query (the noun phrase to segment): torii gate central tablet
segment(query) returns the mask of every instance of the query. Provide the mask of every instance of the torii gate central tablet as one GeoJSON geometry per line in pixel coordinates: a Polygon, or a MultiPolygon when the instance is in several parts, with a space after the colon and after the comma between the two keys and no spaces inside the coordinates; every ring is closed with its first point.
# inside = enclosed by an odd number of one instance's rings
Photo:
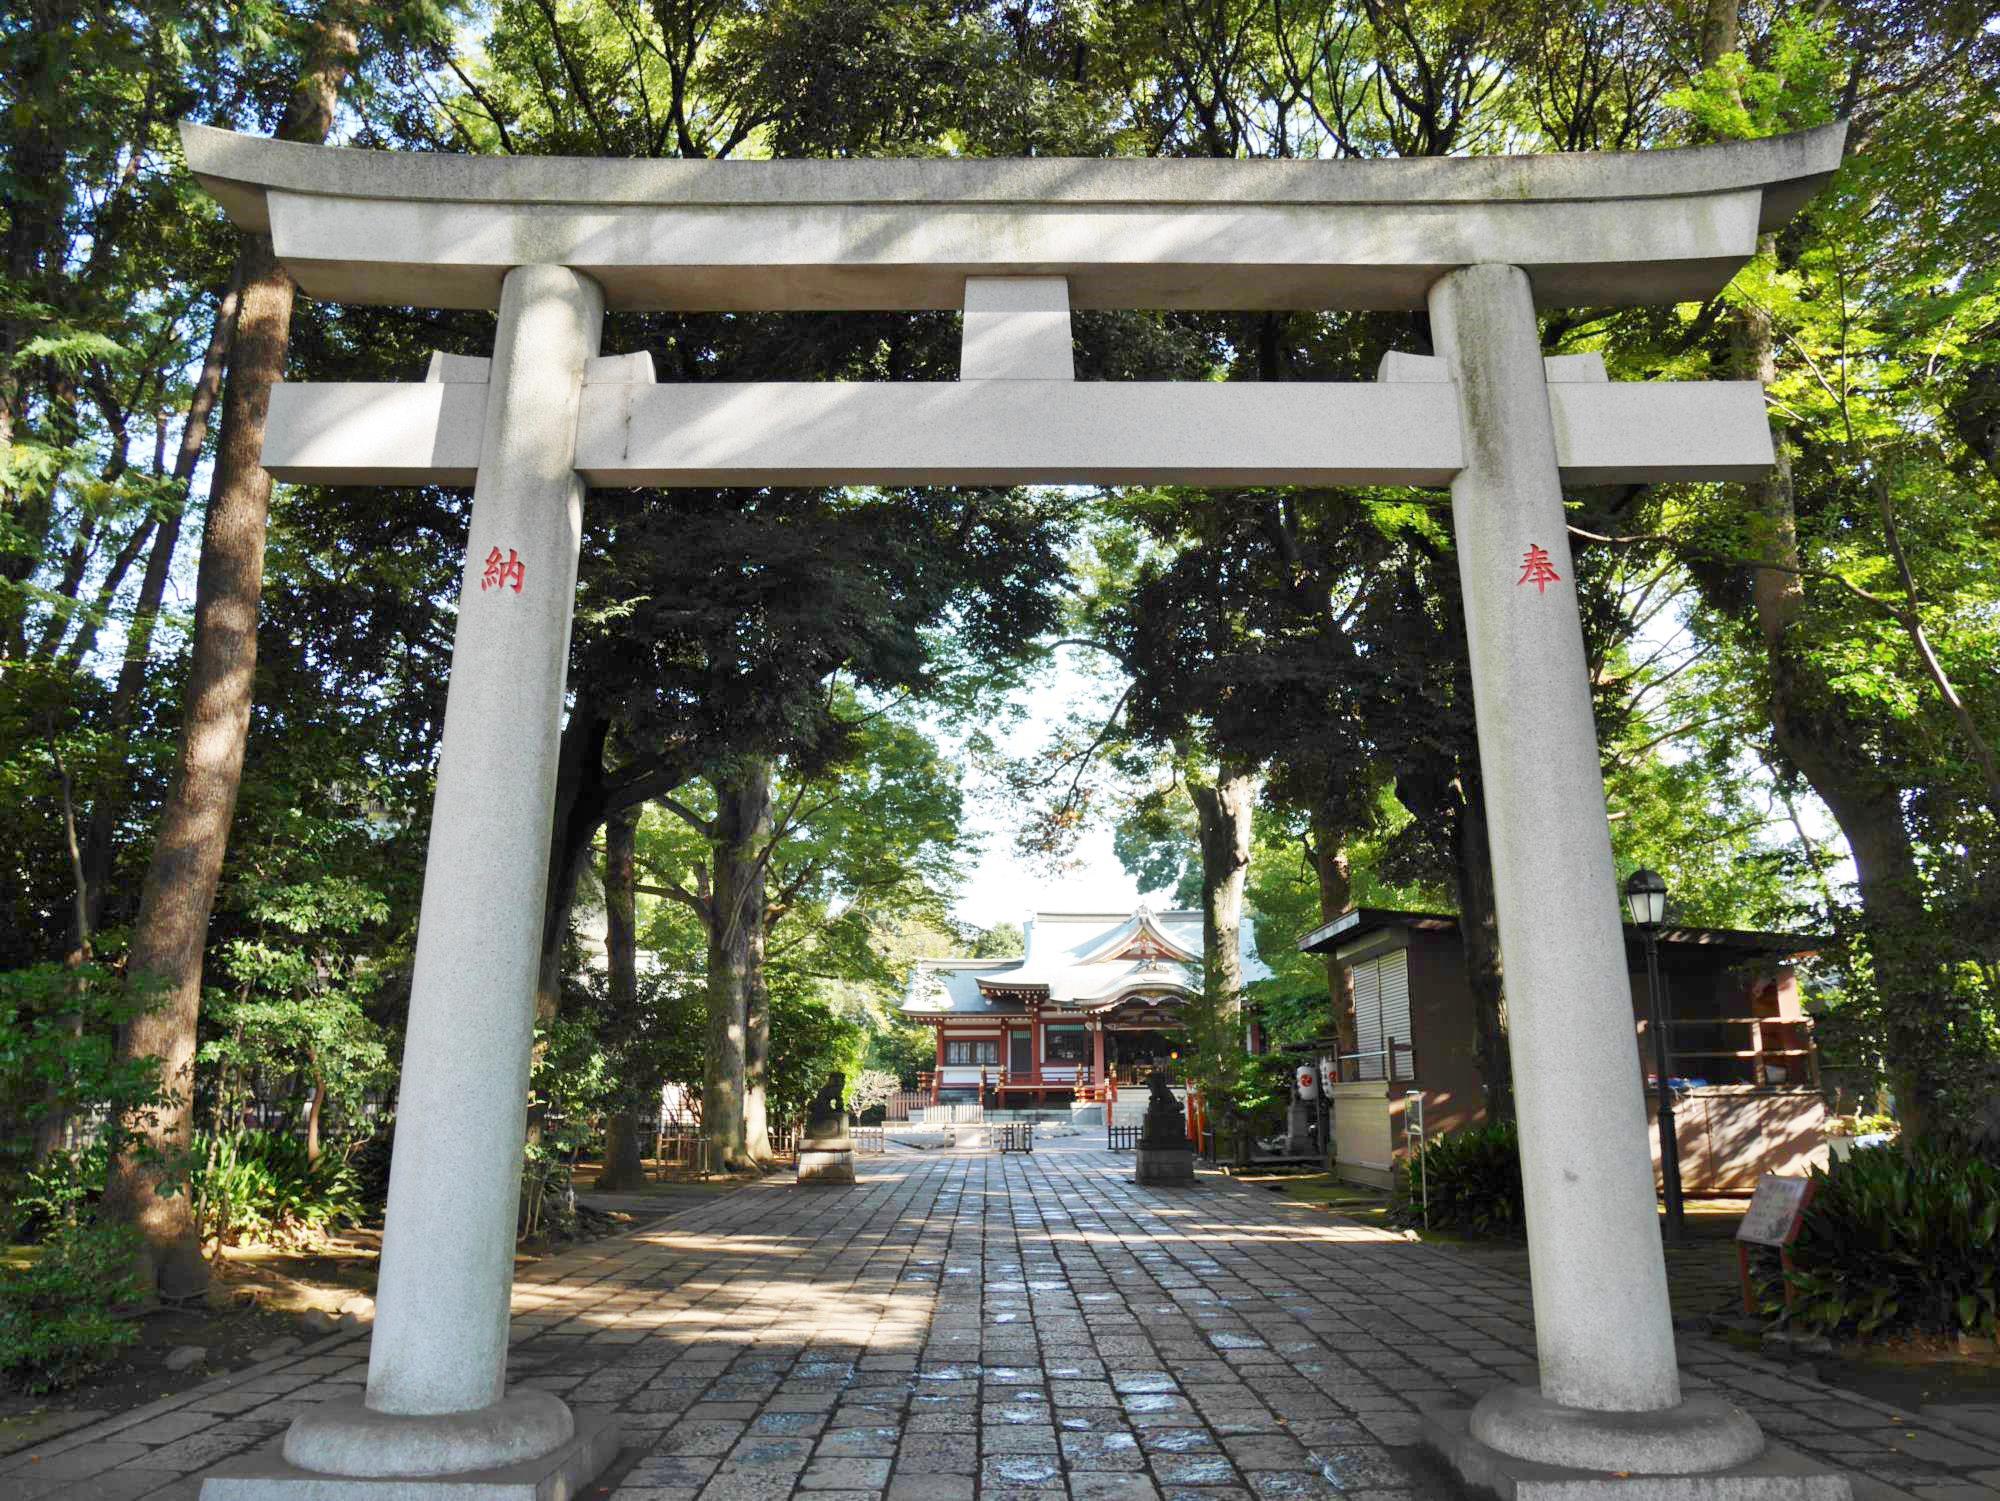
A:
{"type": "MultiPolygon", "coordinates": [[[[1606,1472],[1708,1476],[1737,1496],[1806,1494],[1769,1464],[1755,1423],[1712,1397],[1682,1397],[1666,1292],[1609,841],[1561,492],[1564,483],[1756,479],[1773,460],[1761,389],[1754,383],[1612,383],[1597,357],[1544,358],[1537,306],[1661,304],[1712,296],[1839,165],[1844,126],[1762,141],[1637,154],[1351,162],[1076,161],[630,162],[387,154],[298,146],[184,126],[189,164],[239,224],[264,230],[306,293],[346,302],[499,309],[491,361],[438,356],[421,385],[279,385],[272,401],[264,461],[277,478],[326,484],[473,483],[475,492],[425,883],[367,1398],[298,1419],[277,1459],[208,1481],[208,1496],[336,1495],[340,1477],[437,1477],[513,1465],[526,1486],[580,1485],[616,1448],[602,1422],[580,1422],[550,1393],[503,1391],[512,1246],[543,886],[584,492],[589,485],[1145,483],[1449,485],[1466,613],[1509,1009],[1541,1380],[1435,1425],[1430,1440],[1488,1486],[1520,1460],[1606,1472]],[[1428,308],[1437,354],[1389,356],[1372,384],[1077,383],[1071,359],[1070,308],[1428,308]],[[962,378],[948,383],[657,383],[649,356],[599,352],[604,309],[963,309],[962,378]]],[[[1815,1476],[1813,1495],[1838,1495],[1844,1481],[1815,1476]]]]}

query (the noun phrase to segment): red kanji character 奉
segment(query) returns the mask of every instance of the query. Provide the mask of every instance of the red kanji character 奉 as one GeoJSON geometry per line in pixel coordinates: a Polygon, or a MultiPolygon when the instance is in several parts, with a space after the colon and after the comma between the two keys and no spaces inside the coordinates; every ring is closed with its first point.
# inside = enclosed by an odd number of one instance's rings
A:
{"type": "Polygon", "coordinates": [[[1517,586],[1531,582],[1537,585],[1538,593],[1544,593],[1549,582],[1560,582],[1560,577],[1551,565],[1549,553],[1538,545],[1531,545],[1524,556],[1522,576],[1517,580],[1517,586]]]}
{"type": "Polygon", "coordinates": [[[509,548],[504,561],[497,545],[492,550],[485,562],[485,569],[481,579],[482,592],[493,587],[505,588],[510,582],[517,595],[522,590],[526,568],[514,549],[509,548]]]}

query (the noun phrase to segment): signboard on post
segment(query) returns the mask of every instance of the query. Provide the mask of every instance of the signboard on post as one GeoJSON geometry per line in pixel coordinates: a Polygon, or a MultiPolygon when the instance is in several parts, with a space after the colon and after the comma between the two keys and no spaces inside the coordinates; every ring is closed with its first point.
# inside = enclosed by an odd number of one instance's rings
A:
{"type": "Polygon", "coordinates": [[[1792,1271],[1789,1249],[1801,1231],[1804,1213],[1812,1200],[1814,1185],[1811,1179],[1765,1174],[1761,1178],[1735,1235],[1744,1313],[1753,1316],[1756,1310],[1749,1277],[1749,1246],[1758,1245],[1777,1249],[1784,1279],[1784,1294],[1787,1310],[1793,1305],[1793,1293],[1788,1274],[1792,1271]]]}
{"type": "Polygon", "coordinates": [[[1424,1224],[1428,1230],[1427,1164],[1423,1155],[1425,1140],[1423,1093],[1419,1090],[1410,1090],[1405,1093],[1404,1122],[1406,1150],[1418,1162],[1424,1224]]]}

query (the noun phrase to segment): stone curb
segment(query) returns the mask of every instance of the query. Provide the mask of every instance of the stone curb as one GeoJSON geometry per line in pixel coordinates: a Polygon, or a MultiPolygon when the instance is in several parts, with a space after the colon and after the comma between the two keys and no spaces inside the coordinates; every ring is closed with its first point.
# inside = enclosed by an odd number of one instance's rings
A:
{"type": "Polygon", "coordinates": [[[87,1442],[109,1438],[136,1425],[177,1410],[202,1397],[228,1391],[255,1377],[272,1373],[296,1362],[332,1351],[347,1343],[367,1340],[370,1331],[340,1331],[298,1349],[242,1369],[214,1377],[193,1388],[63,1434],[48,1443],[27,1445],[0,1457],[0,1473],[16,1473],[33,1460],[28,1458],[31,1449],[36,1458],[66,1452],[87,1442]]]}

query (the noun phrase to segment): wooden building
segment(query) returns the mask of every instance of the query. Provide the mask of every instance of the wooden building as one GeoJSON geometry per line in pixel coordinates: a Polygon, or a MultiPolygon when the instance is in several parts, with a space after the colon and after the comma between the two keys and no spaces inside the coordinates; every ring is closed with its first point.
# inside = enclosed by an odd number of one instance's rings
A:
{"type": "MultiPolygon", "coordinates": [[[[907,1022],[933,1027],[938,1041],[935,1068],[923,1081],[934,1103],[981,1099],[1005,1109],[1116,1097],[1117,1088],[1141,1083],[1154,1066],[1171,1063],[1177,1053],[1183,1003],[1199,984],[1202,960],[1202,915],[1192,910],[1153,912],[1144,909],[1111,913],[1037,912],[1026,924],[1021,958],[921,960],[915,966],[902,1010],[907,1022]]],[[[1270,974],[1255,957],[1252,923],[1245,919],[1240,936],[1246,980],[1270,974]]]]}
{"type": "MultiPolygon", "coordinates": [[[[1826,1157],[1825,1116],[1810,1021],[1803,1013],[1791,962],[1815,949],[1815,940],[1797,935],[1672,926],[1659,932],[1659,959],[1669,1035],[1683,1185],[1691,1193],[1748,1193],[1762,1172],[1797,1174],[1826,1157]]],[[[1339,1174],[1353,1181],[1387,1185],[1405,1142],[1410,1094],[1420,1096],[1423,1132],[1430,1137],[1482,1123],[1486,1115],[1476,1049],[1476,1013],[1455,916],[1357,907],[1306,935],[1298,945],[1306,952],[1331,953],[1354,979],[1356,1044],[1339,1059],[1331,1088],[1334,1146],[1339,1174]]],[[[1633,1064],[1648,1085],[1649,1112],[1656,1102],[1644,949],[1637,929],[1625,929],[1635,1044],[1633,1064]]]]}

